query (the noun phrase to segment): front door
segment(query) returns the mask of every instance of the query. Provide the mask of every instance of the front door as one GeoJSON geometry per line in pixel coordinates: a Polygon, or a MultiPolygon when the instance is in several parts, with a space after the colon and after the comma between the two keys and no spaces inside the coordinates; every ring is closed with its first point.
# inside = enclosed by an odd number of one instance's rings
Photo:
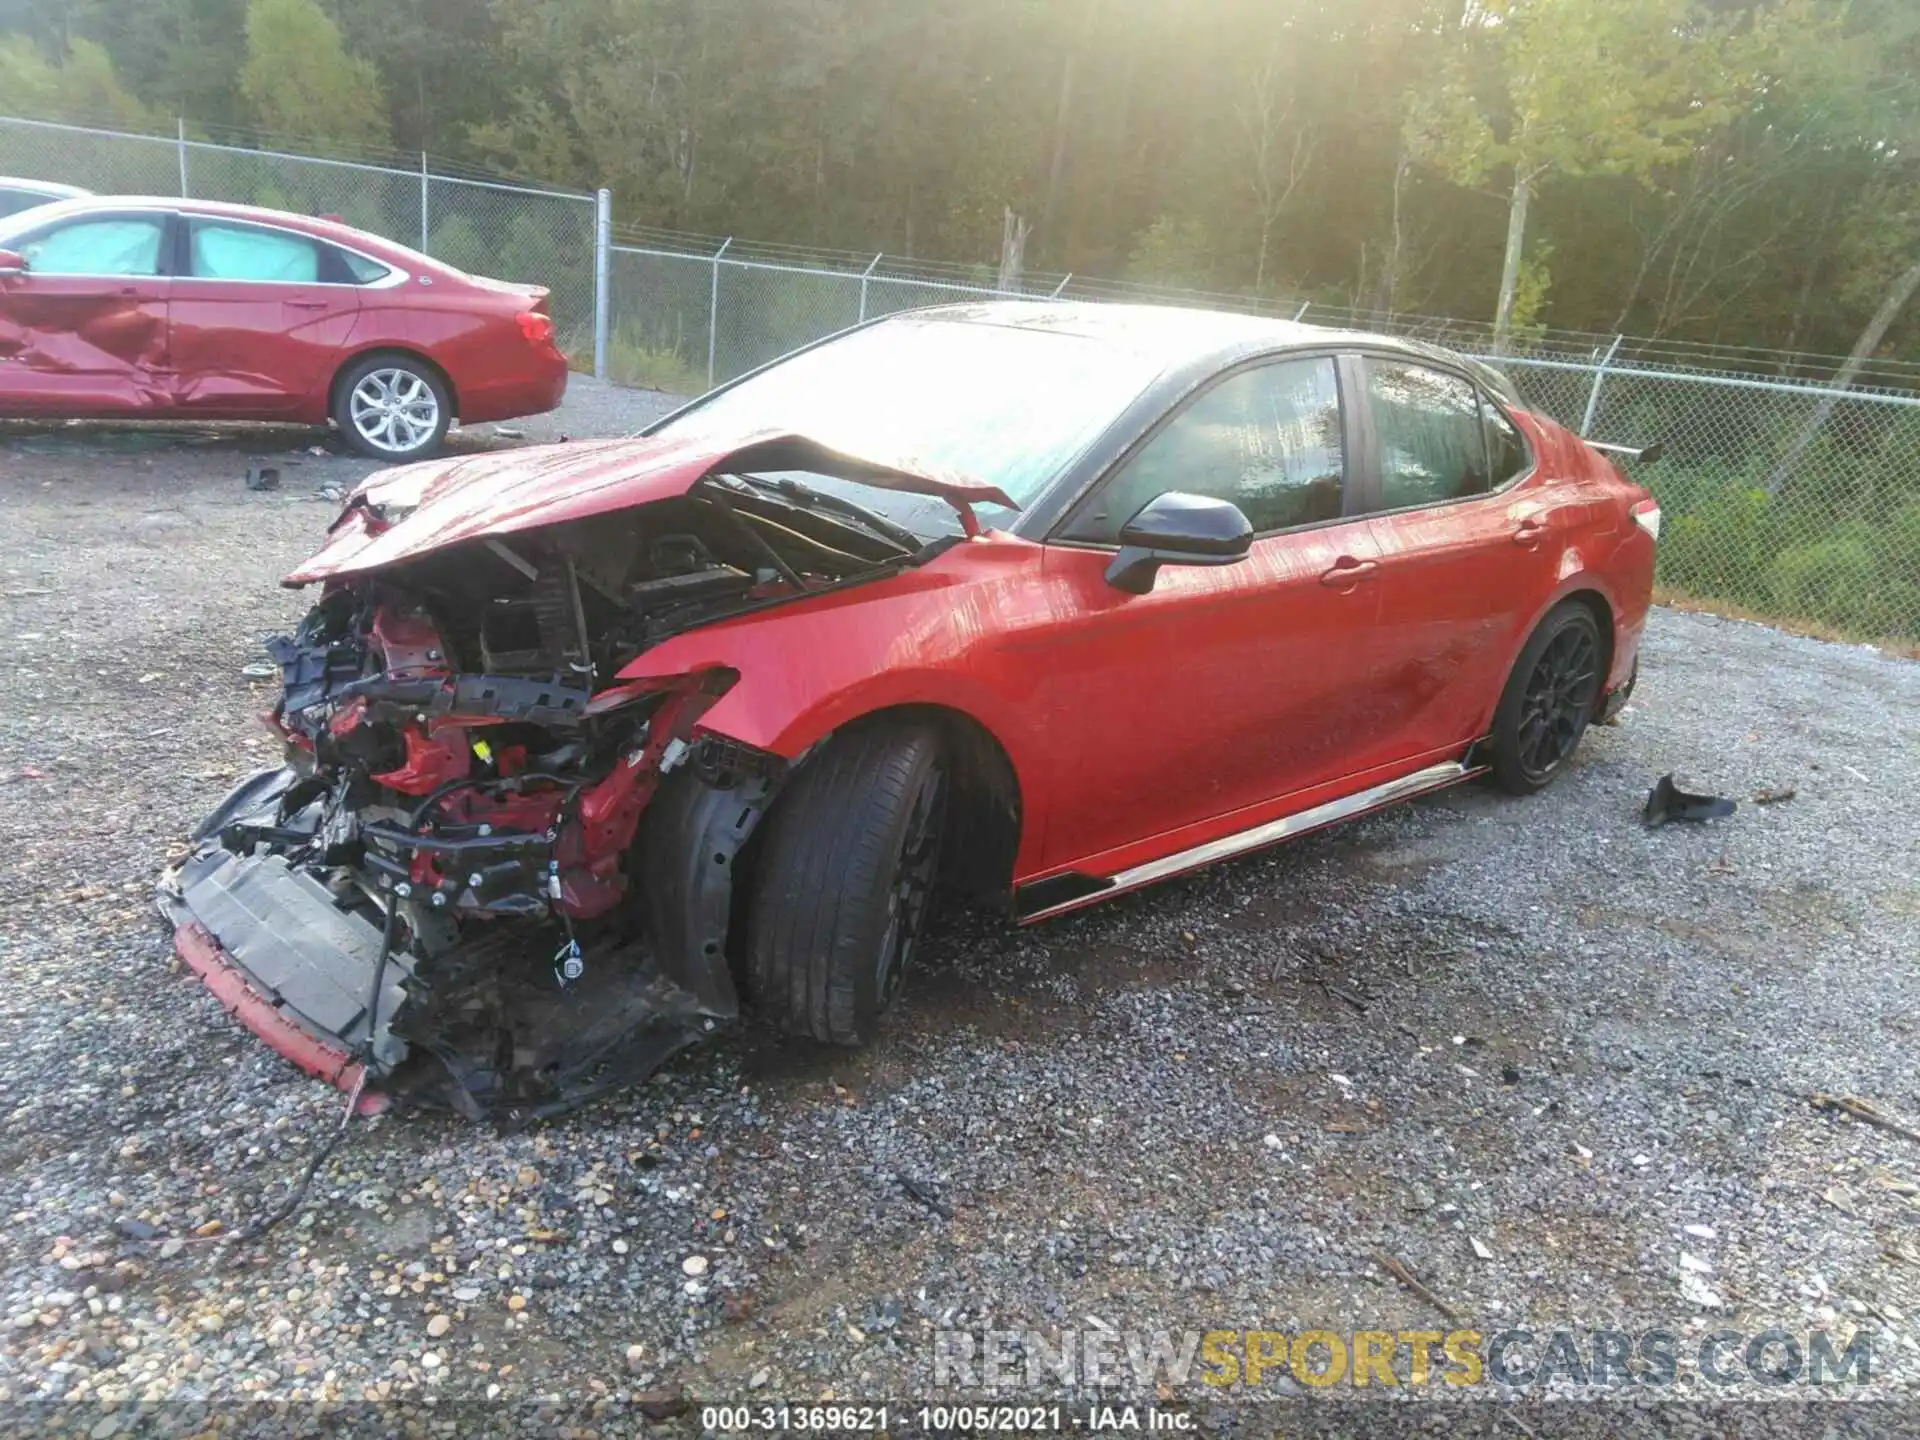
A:
{"type": "Polygon", "coordinates": [[[1373,726],[1364,639],[1376,612],[1375,545],[1367,520],[1349,513],[1348,442],[1334,357],[1272,359],[1229,373],[1173,414],[1070,513],[1046,550],[1045,571],[1058,621],[1052,635],[1048,714],[1055,772],[1063,780],[1046,821],[1043,865],[1110,870],[1116,852],[1158,835],[1170,849],[1181,831],[1338,777],[1351,769],[1373,726]],[[1150,594],[1127,595],[1104,580],[1122,525],[1153,498],[1171,490],[1231,499],[1258,532],[1247,560],[1219,568],[1163,566],[1150,594]]]}
{"type": "Polygon", "coordinates": [[[14,242],[27,265],[23,273],[0,277],[0,414],[97,417],[166,410],[171,404],[168,310],[170,283],[165,271],[171,215],[152,211],[112,215],[96,213],[50,223],[14,242]]]}
{"type": "Polygon", "coordinates": [[[294,231],[222,218],[186,217],[186,244],[173,304],[174,347],[180,412],[232,415],[315,415],[315,397],[326,388],[360,316],[360,296],[333,246],[294,231]]]}

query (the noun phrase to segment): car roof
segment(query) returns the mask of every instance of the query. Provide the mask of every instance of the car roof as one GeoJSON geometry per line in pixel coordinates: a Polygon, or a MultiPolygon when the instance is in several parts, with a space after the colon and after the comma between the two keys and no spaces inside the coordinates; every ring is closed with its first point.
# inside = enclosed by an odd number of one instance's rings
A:
{"type": "Polygon", "coordinates": [[[38,224],[66,216],[100,212],[123,213],[130,211],[163,210],[194,216],[233,219],[280,226],[367,253],[402,268],[418,269],[423,263],[449,275],[462,274],[453,267],[371,232],[319,217],[249,205],[178,197],[125,195],[93,195],[81,191],[76,197],[53,202],[32,212],[38,224]]]}
{"type": "Polygon", "coordinates": [[[1171,367],[1186,364],[1229,364],[1246,356],[1280,350],[1331,345],[1402,352],[1411,358],[1434,359],[1472,370],[1485,368],[1480,362],[1433,345],[1379,333],[1315,325],[1274,317],[1169,305],[1080,301],[995,300],[935,307],[890,316],[880,324],[940,322],[991,325],[1075,335],[1154,356],[1171,367]]]}
{"type": "Polygon", "coordinates": [[[75,198],[88,196],[91,192],[79,187],[61,183],[23,177],[0,175],[0,189],[26,192],[60,198],[75,198]]]}

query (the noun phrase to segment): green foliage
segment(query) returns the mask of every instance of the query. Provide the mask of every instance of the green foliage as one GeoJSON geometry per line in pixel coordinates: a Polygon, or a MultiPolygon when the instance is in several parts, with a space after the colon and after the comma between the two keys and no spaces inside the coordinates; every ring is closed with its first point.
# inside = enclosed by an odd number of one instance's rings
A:
{"type": "Polygon", "coordinates": [[[487,274],[493,262],[492,252],[473,223],[463,215],[453,215],[430,225],[427,252],[436,259],[470,274],[487,274]]]}
{"type": "Polygon", "coordinates": [[[706,391],[704,355],[697,364],[672,345],[651,345],[631,331],[620,331],[609,337],[607,356],[610,376],[616,383],[667,392],[674,395],[693,396],[706,391]]]}
{"type": "Polygon", "coordinates": [[[1216,251],[1207,227],[1201,219],[1191,216],[1161,215],[1142,233],[1127,262],[1127,278],[1140,282],[1187,289],[1206,290],[1216,285],[1216,251]]]}
{"type": "Polygon", "coordinates": [[[36,118],[82,122],[99,126],[140,130],[152,127],[155,118],[151,110],[123,88],[107,50],[88,39],[75,39],[65,53],[51,61],[28,38],[0,34],[0,111],[36,118]]]}
{"type": "Polygon", "coordinates": [[[347,53],[337,29],[315,0],[248,0],[245,28],[246,54],[237,85],[255,125],[286,136],[310,137],[357,146],[385,146],[389,140],[386,105],[374,66],[347,53]]]}
{"type": "Polygon", "coordinates": [[[568,121],[547,100],[523,88],[509,98],[505,112],[497,118],[468,127],[465,141],[477,155],[510,173],[555,180],[569,179],[586,173],[580,143],[568,121]]]}
{"type": "MultiPolygon", "coordinates": [[[[1532,181],[1525,245],[1513,271],[1521,323],[1846,354],[1920,240],[1920,11],[1912,0],[1347,0],[1049,0],[0,0],[0,111],[85,108],[87,123],[187,120],[306,133],[352,148],[395,143],[569,187],[610,186],[621,222],[994,267],[1006,207],[1033,223],[1028,271],[1142,276],[1283,297],[1423,314],[1487,315],[1504,270],[1505,215],[1517,171],[1532,181]],[[1541,287],[1544,245],[1553,246],[1551,289],[1541,287]]],[[[1879,349],[1886,359],[1920,355],[1920,306],[1909,305],[1879,349]]],[[[343,195],[289,195],[337,211],[343,195]]]]}
{"type": "Polygon", "coordinates": [[[1886,530],[1864,521],[1848,521],[1815,540],[1783,551],[1765,573],[1766,613],[1809,619],[1845,632],[1870,637],[1920,635],[1914,616],[1920,615],[1920,586],[1898,574],[1886,544],[1886,530]]]}
{"type": "Polygon", "coordinates": [[[1512,331],[1517,338],[1524,338],[1544,329],[1544,316],[1552,281],[1550,262],[1555,248],[1549,241],[1536,244],[1526,256],[1520,268],[1511,317],[1512,331]]]}
{"type": "Polygon", "coordinates": [[[1644,479],[1663,505],[1664,525],[1658,552],[1658,581],[1669,589],[1700,601],[1724,603],[1783,620],[1807,622],[1866,639],[1891,638],[1909,642],[1920,637],[1920,500],[1910,501],[1891,513],[1843,515],[1817,490],[1796,500],[1770,497],[1763,485],[1769,458],[1758,454],[1745,460],[1656,465],[1644,479]]]}

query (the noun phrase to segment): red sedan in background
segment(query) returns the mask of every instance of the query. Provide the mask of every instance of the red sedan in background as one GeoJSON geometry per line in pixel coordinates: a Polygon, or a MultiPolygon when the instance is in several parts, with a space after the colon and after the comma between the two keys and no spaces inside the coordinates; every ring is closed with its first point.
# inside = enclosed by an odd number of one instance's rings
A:
{"type": "Polygon", "coordinates": [[[470,423],[544,412],[560,404],[568,365],[556,345],[545,289],[474,277],[390,241],[328,221],[251,207],[182,199],[83,198],[39,207],[0,222],[0,416],[333,423],[356,451],[393,462],[432,454],[454,418],[470,423]]]}
{"type": "Polygon", "coordinates": [[[641,437],[417,464],[366,481],[288,584],[321,592],[296,633],[270,642],[285,688],[273,717],[288,763],[248,779],[203,822],[162,896],[182,955],[242,1019],[300,1064],[349,1088],[365,1081],[464,1111],[528,1119],[624,1082],[750,1007],[771,1024],[828,1042],[866,1042],[897,991],[936,892],[971,893],[1033,922],[1483,774],[1516,795],[1542,789],[1631,690],[1651,590],[1659,512],[1652,498],[1569,430],[1524,410],[1498,374],[1430,346],[1247,317],[1133,307],[1002,303],[894,315],[802,351],[687,406],[641,437]]]}

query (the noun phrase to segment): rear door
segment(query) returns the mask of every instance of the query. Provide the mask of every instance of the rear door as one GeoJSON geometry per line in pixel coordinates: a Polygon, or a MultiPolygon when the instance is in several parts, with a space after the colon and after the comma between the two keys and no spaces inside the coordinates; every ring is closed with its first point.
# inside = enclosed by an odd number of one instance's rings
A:
{"type": "Polygon", "coordinates": [[[316,238],[291,230],[241,220],[185,215],[172,316],[178,405],[182,413],[322,418],[326,388],[358,322],[362,296],[343,251],[316,238]]]}
{"type": "Polygon", "coordinates": [[[1474,740],[1493,707],[1526,625],[1554,588],[1565,539],[1579,525],[1584,501],[1535,480],[1535,458],[1519,429],[1467,375],[1418,361],[1374,355],[1364,358],[1368,461],[1363,482],[1379,553],[1379,614],[1372,640],[1381,714],[1398,749],[1421,754],[1474,740]]]}
{"type": "Polygon", "coordinates": [[[1364,642],[1377,610],[1371,526],[1351,512],[1340,364],[1332,354],[1268,359],[1227,373],[1176,411],[1070,513],[1046,549],[1046,578],[1056,622],[1049,630],[1049,726],[1059,784],[1047,821],[1043,864],[1109,868],[1094,857],[1224,817],[1359,769],[1372,727],[1364,642]],[[1105,581],[1122,525],[1153,498],[1171,490],[1231,499],[1258,532],[1247,560],[1217,568],[1164,566],[1148,595],[1125,594],[1105,581]]]}
{"type": "Polygon", "coordinates": [[[171,402],[168,310],[170,287],[167,271],[173,216],[165,211],[134,211],[120,214],[95,212],[65,218],[20,236],[13,246],[28,263],[25,273],[0,277],[0,413],[78,416],[107,416],[169,409],[171,402]]]}

